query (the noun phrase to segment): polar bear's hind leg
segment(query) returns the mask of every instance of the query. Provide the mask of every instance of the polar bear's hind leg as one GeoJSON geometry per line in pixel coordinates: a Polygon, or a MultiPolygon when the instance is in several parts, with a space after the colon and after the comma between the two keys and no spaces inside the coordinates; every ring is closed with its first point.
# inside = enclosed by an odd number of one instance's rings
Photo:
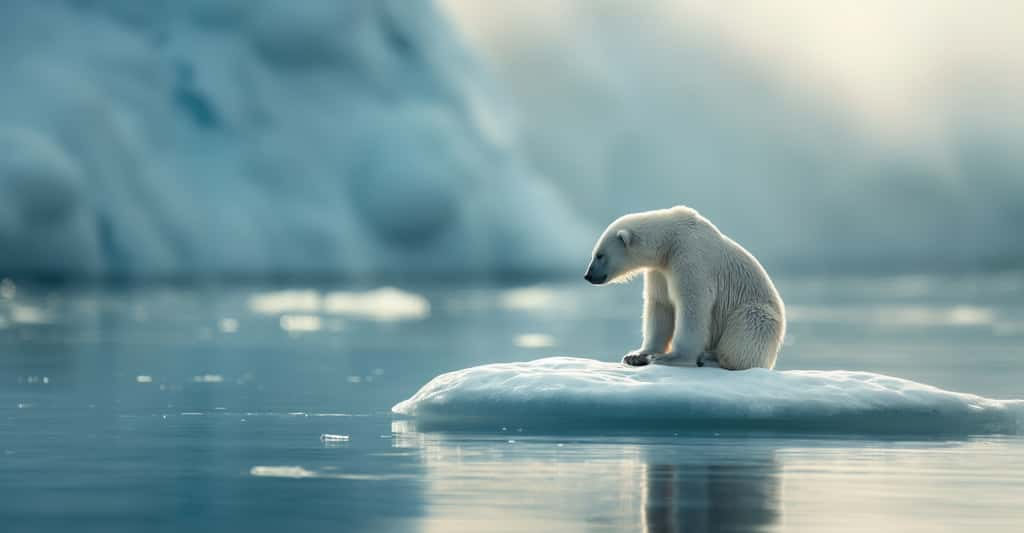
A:
{"type": "Polygon", "coordinates": [[[778,312],[766,305],[748,304],[737,309],[729,316],[716,350],[720,367],[732,370],[741,370],[758,367],[773,369],[784,334],[784,324],[778,312]]]}

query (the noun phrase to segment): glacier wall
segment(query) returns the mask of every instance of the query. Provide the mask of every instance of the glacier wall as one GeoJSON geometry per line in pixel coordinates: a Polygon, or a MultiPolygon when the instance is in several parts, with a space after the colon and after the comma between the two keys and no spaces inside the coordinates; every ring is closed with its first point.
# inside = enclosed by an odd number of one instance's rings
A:
{"type": "Polygon", "coordinates": [[[5,73],[0,108],[0,275],[70,278],[129,278],[216,276],[331,276],[446,275],[562,271],[579,266],[590,242],[551,184],[535,175],[521,157],[516,134],[485,75],[434,6],[426,0],[301,1],[241,0],[219,1],[13,0],[0,3],[0,65],[5,73]]]}

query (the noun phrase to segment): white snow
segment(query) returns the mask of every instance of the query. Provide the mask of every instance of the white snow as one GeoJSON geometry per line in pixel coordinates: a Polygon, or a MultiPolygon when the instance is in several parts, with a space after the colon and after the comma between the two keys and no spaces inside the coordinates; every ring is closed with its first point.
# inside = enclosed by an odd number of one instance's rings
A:
{"type": "Polygon", "coordinates": [[[428,429],[461,429],[496,430],[513,427],[539,431],[578,430],[612,431],[630,429],[703,429],[857,433],[1019,434],[1024,420],[1024,400],[997,400],[949,391],[903,379],[867,372],[841,371],[774,371],[762,369],[734,372],[717,369],[657,366],[637,367],[573,357],[552,357],[529,362],[490,364],[442,374],[423,386],[415,395],[391,408],[394,413],[415,417],[418,426],[428,429]]]}
{"type": "Polygon", "coordinates": [[[222,2],[155,0],[140,3],[117,0],[14,0],[0,3],[0,66],[5,74],[0,116],[0,272],[11,275],[151,277],[302,275],[477,275],[500,271],[550,271],[576,267],[589,240],[552,186],[525,165],[514,129],[485,74],[432,4],[427,0],[302,1],[251,0],[222,2]]]}

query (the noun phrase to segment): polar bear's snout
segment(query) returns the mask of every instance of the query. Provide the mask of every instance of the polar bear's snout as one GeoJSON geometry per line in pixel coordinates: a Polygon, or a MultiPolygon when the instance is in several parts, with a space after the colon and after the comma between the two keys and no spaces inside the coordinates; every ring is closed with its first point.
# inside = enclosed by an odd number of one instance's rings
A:
{"type": "Polygon", "coordinates": [[[597,285],[605,283],[608,278],[604,263],[603,256],[598,255],[593,259],[588,267],[584,276],[584,279],[592,284],[597,285]]]}
{"type": "Polygon", "coordinates": [[[591,270],[588,269],[587,273],[585,274],[584,279],[594,285],[599,285],[604,284],[607,280],[607,276],[603,275],[597,276],[593,274],[591,270]]]}

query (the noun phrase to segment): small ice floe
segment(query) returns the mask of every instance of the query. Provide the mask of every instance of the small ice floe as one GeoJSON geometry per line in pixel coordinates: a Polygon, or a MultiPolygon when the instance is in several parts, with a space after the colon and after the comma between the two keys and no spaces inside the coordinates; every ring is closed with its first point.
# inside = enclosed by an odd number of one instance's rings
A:
{"type": "Polygon", "coordinates": [[[228,333],[228,334],[237,332],[239,327],[239,323],[237,319],[226,317],[219,320],[218,325],[219,330],[223,333],[228,333]]]}
{"type": "Polygon", "coordinates": [[[3,278],[0,282],[0,298],[8,300],[12,299],[16,296],[17,290],[16,284],[12,279],[8,278],[3,278]]]}
{"type": "Polygon", "coordinates": [[[289,314],[280,316],[279,323],[281,329],[289,333],[306,333],[319,331],[323,325],[320,317],[316,315],[303,315],[289,314]]]}
{"type": "Polygon", "coordinates": [[[249,307],[252,311],[263,314],[304,313],[319,312],[321,305],[321,299],[317,291],[307,290],[292,290],[263,293],[254,295],[249,299],[249,307]]]}
{"type": "Polygon", "coordinates": [[[153,380],[152,376],[146,375],[137,375],[136,378],[136,382],[139,383],[151,383],[153,380]]]}
{"type": "Polygon", "coordinates": [[[53,319],[52,315],[41,308],[27,305],[12,305],[10,316],[13,323],[23,325],[43,325],[51,323],[53,319]]]}
{"type": "Polygon", "coordinates": [[[414,417],[420,429],[470,428],[477,429],[500,428],[504,433],[510,427],[544,431],[652,429],[657,430],[756,430],[795,432],[922,434],[1020,434],[1024,425],[1024,400],[994,400],[970,394],[957,393],[899,378],[866,372],[840,371],[778,371],[758,369],[736,372],[707,368],[686,368],[657,365],[639,367],[572,357],[554,357],[528,362],[485,365],[443,374],[428,382],[412,397],[394,406],[392,412],[414,417]]]}
{"type": "Polygon", "coordinates": [[[250,475],[256,477],[273,477],[298,479],[305,478],[313,478],[319,476],[315,472],[308,470],[300,466],[255,466],[250,469],[250,475]]]}
{"type": "Polygon", "coordinates": [[[414,478],[408,474],[375,475],[369,474],[344,473],[334,472],[319,472],[307,469],[301,466],[268,466],[258,465],[250,468],[249,474],[254,477],[302,479],[314,478],[356,481],[383,481],[414,478]]]}
{"type": "Polygon", "coordinates": [[[550,308],[556,304],[557,300],[554,292],[548,289],[541,287],[527,287],[507,290],[501,293],[498,298],[499,306],[507,310],[522,311],[532,311],[550,308]]]}
{"type": "Polygon", "coordinates": [[[196,383],[222,383],[224,380],[223,376],[216,374],[205,374],[201,375],[193,376],[192,381],[196,383]]]}
{"type": "MultiPolygon", "coordinates": [[[[315,313],[321,313],[375,321],[388,322],[425,319],[430,315],[430,302],[421,295],[390,287],[382,287],[374,290],[360,292],[346,291],[331,292],[324,295],[311,290],[270,292],[252,296],[249,300],[249,309],[262,314],[281,314],[286,316],[307,317],[307,323],[291,322],[293,326],[312,325],[308,317],[317,317],[317,331],[320,325],[319,318],[315,313]]],[[[282,321],[281,327],[285,329],[286,322],[282,321]]]]}
{"type": "Polygon", "coordinates": [[[391,287],[383,287],[374,290],[362,292],[334,292],[327,294],[324,300],[324,311],[328,313],[382,322],[389,322],[426,319],[430,314],[430,302],[423,296],[391,287]]]}
{"type": "Polygon", "coordinates": [[[347,442],[351,439],[348,435],[332,434],[325,434],[320,435],[321,442],[326,443],[338,443],[347,442]]]}
{"type": "Polygon", "coordinates": [[[550,335],[539,333],[526,333],[515,336],[514,342],[517,347],[538,349],[539,348],[547,348],[555,345],[555,338],[550,335]]]}

